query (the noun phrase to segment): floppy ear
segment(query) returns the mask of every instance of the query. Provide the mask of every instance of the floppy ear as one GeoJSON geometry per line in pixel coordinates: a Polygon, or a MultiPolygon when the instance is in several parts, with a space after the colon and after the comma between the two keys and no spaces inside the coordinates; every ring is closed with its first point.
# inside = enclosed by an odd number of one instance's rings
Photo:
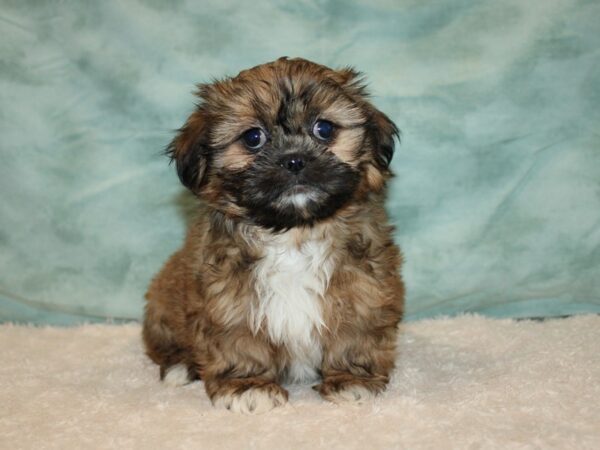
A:
{"type": "Polygon", "coordinates": [[[205,180],[209,161],[208,128],[208,122],[205,111],[197,110],[188,119],[185,125],[178,130],[178,134],[169,145],[166,150],[172,161],[175,161],[178,175],[182,184],[194,192],[201,187],[205,180]]]}
{"type": "Polygon", "coordinates": [[[400,139],[400,132],[394,123],[390,120],[388,116],[371,106],[371,115],[368,121],[367,130],[370,136],[373,145],[374,155],[374,161],[379,169],[387,171],[391,162],[394,153],[395,143],[395,139],[400,139]]]}
{"type": "Polygon", "coordinates": [[[369,101],[369,94],[367,90],[364,75],[351,67],[346,67],[336,71],[337,82],[341,84],[347,92],[359,101],[365,104],[368,112],[367,125],[367,130],[374,148],[374,160],[375,164],[380,170],[387,171],[394,153],[395,139],[399,139],[400,135],[399,131],[395,124],[386,115],[375,108],[369,101]]]}

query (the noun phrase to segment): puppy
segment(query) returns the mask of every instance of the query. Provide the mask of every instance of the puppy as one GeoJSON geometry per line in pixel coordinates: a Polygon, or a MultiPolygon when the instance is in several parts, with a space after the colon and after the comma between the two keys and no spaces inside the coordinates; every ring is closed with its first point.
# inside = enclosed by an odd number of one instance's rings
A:
{"type": "Polygon", "coordinates": [[[238,76],[199,86],[199,104],[168,148],[182,183],[200,199],[198,222],[190,227],[184,246],[170,258],[148,288],[143,333],[148,356],[160,367],[161,379],[170,384],[183,384],[200,377],[213,404],[236,412],[259,413],[287,403],[288,394],[280,383],[319,382],[314,388],[326,399],[335,402],[362,401],[384,391],[394,364],[397,328],[402,315],[404,289],[399,272],[401,256],[392,239],[392,230],[383,207],[385,187],[398,130],[388,117],[371,105],[360,74],[349,68],[335,70],[301,59],[281,59],[240,72],[238,76]]]}

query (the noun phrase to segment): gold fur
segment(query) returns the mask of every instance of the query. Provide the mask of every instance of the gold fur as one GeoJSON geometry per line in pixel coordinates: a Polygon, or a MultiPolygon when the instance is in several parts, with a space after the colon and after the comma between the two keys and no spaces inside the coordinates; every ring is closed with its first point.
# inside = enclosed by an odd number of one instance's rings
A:
{"type": "MultiPolygon", "coordinates": [[[[333,401],[361,397],[357,392],[377,394],[384,390],[394,364],[397,328],[402,315],[404,288],[400,276],[401,254],[392,239],[392,230],[383,206],[386,180],[391,176],[383,157],[378,155],[382,145],[392,146],[396,127],[368,102],[358,74],[349,68],[337,71],[303,60],[283,59],[241,72],[237,77],[199,87],[203,106],[193,113],[172,144],[171,155],[183,167],[198,141],[216,151],[194,162],[193,178],[185,183],[200,199],[198,219],[190,228],[183,247],[169,259],[148,290],[143,334],[148,356],[161,367],[161,375],[176,364],[186,364],[191,378],[201,378],[213,403],[244,412],[261,411],[286,403],[288,393],[281,385],[288,375],[294,356],[287,344],[274,341],[264,325],[254,329],[251,320],[257,299],[255,268],[265,255],[267,245],[283,233],[289,233],[289,246],[301,251],[307,242],[325,242],[326,257],[332,266],[323,295],[316,297],[324,326],[310,330],[321,357],[317,369],[322,379],[315,389],[325,398],[333,401]],[[284,98],[279,88],[282,83],[294,92],[299,92],[309,83],[318,84],[311,106],[320,108],[324,116],[342,127],[328,151],[360,173],[360,180],[351,198],[329,217],[285,231],[273,231],[255,224],[247,209],[237,204],[233,195],[223,188],[223,176],[228,173],[241,173],[253,164],[255,158],[239,141],[240,133],[258,122],[253,107],[259,102],[266,113],[275,116],[284,98]]],[[[291,115],[303,115],[303,105],[290,106],[291,115]]]]}

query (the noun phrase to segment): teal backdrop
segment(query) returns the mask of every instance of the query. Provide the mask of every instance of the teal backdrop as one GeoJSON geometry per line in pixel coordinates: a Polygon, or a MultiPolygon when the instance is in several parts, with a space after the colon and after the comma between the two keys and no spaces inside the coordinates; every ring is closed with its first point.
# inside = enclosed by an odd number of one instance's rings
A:
{"type": "Polygon", "coordinates": [[[145,288],[167,257],[182,243],[186,223],[193,205],[161,151],[194,107],[193,85],[286,55],[304,57],[331,66],[352,65],[367,74],[375,104],[393,118],[404,134],[393,161],[394,177],[387,206],[397,228],[396,237],[404,252],[408,319],[472,312],[511,317],[548,316],[600,311],[600,2],[592,0],[486,0],[270,1],[64,0],[60,1],[0,0],[0,320],[60,324],[102,319],[140,319],[145,288]]]}

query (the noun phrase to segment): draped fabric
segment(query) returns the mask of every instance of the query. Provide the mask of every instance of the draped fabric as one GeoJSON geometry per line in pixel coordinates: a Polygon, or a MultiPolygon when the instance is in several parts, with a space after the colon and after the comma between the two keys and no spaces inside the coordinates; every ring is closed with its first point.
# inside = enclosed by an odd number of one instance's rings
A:
{"type": "Polygon", "coordinates": [[[375,104],[397,123],[403,134],[392,164],[396,176],[390,186],[388,206],[405,259],[403,273],[407,286],[407,319],[469,311],[496,316],[548,316],[600,311],[600,5],[597,1],[522,0],[391,1],[212,1],[108,0],[103,2],[2,0],[0,12],[0,320],[66,324],[105,318],[140,319],[146,285],[165,260],[180,245],[194,204],[161,151],[194,107],[193,86],[284,55],[304,57],[334,67],[352,65],[367,74],[375,104]]]}

